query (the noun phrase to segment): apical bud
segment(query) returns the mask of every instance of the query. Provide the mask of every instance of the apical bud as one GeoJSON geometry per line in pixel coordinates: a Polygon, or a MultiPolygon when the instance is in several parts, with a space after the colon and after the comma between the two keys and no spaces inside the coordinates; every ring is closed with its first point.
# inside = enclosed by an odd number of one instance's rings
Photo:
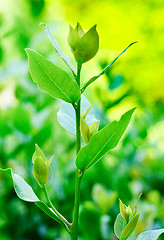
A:
{"type": "Polygon", "coordinates": [[[99,126],[100,122],[100,120],[97,120],[93,122],[89,127],[91,136],[95,133],[99,132],[98,131],[99,126]]]}
{"type": "Polygon", "coordinates": [[[90,30],[85,33],[80,24],[78,22],[77,25],[75,29],[70,26],[70,28],[68,36],[68,43],[71,48],[72,51],[77,62],[81,64],[88,61],[93,58],[96,54],[98,50],[99,46],[99,38],[98,34],[96,30],[96,25],[93,26],[90,30]]]}

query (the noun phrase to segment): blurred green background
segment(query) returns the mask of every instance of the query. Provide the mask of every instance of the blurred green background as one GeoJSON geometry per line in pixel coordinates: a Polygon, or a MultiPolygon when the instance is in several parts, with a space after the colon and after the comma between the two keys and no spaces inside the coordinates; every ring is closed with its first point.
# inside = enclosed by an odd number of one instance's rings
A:
{"type": "MultiPolygon", "coordinates": [[[[96,110],[97,116],[101,121],[101,128],[114,119],[119,119],[120,115],[132,107],[137,106],[132,122],[118,147],[107,155],[102,160],[87,171],[82,181],[80,213],[80,240],[114,240],[113,225],[119,211],[118,202],[118,197],[126,204],[134,206],[139,193],[143,193],[138,209],[142,213],[136,230],[136,234],[148,229],[154,229],[164,227],[164,66],[164,0],[158,0],[96,0],[0,0],[0,168],[6,168],[11,167],[15,173],[21,174],[33,188],[39,197],[45,200],[42,192],[32,175],[32,164],[31,160],[35,142],[39,145],[45,153],[47,157],[55,155],[52,165],[53,169],[53,180],[48,189],[53,203],[71,222],[74,198],[75,150],[75,137],[62,128],[57,121],[56,114],[61,105],[61,101],[53,99],[49,95],[42,93],[32,81],[28,71],[27,58],[25,51],[26,47],[34,49],[48,58],[67,71],[66,67],[57,55],[46,34],[45,29],[38,24],[42,22],[47,23],[54,37],[59,43],[63,51],[75,62],[67,43],[67,36],[70,24],[75,25],[78,20],[84,29],[88,29],[97,23],[97,28],[100,38],[100,49],[95,58],[83,65],[82,79],[84,80],[98,73],[131,42],[138,41],[138,43],[129,49],[113,66],[106,74],[89,87],[84,93],[96,110]]],[[[68,235],[60,225],[49,218],[31,203],[24,202],[17,198],[10,177],[0,172],[0,240],[29,240],[33,239],[44,240],[58,240],[69,239],[68,235]]]]}

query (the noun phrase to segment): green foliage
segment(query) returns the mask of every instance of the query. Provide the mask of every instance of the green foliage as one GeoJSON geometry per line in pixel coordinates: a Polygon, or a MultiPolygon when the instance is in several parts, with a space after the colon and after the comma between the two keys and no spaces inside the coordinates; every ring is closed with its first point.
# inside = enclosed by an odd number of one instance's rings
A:
{"type": "Polygon", "coordinates": [[[88,144],[80,150],[76,160],[76,165],[79,170],[84,171],[86,170],[98,161],[110,150],[116,147],[119,141],[126,129],[128,125],[132,115],[135,109],[132,109],[124,114],[121,118],[120,121],[116,122],[116,121],[108,125],[97,133],[95,133],[88,144]]]}
{"type": "Polygon", "coordinates": [[[125,227],[125,219],[123,218],[121,213],[120,212],[117,216],[114,226],[114,230],[115,234],[119,240],[120,238],[121,240],[121,235],[123,230],[125,227]]]}
{"type": "Polygon", "coordinates": [[[33,81],[37,83],[42,91],[49,93],[52,97],[61,99],[67,102],[72,103],[76,102],[80,97],[80,90],[76,82],[71,80],[67,73],[42,56],[36,52],[30,49],[26,49],[28,55],[29,61],[29,66],[33,81]]]}

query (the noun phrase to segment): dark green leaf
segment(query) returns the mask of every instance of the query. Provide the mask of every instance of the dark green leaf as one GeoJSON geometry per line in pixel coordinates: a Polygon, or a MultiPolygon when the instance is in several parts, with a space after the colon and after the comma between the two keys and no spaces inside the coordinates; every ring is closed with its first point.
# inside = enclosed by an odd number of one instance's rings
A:
{"type": "Polygon", "coordinates": [[[159,236],[163,233],[164,233],[164,229],[160,229],[156,230],[152,230],[144,232],[139,235],[136,240],[157,240],[159,236]]]}
{"type": "Polygon", "coordinates": [[[29,61],[29,67],[33,81],[37,83],[41,90],[50,94],[52,97],[61,99],[69,103],[73,103],[77,101],[80,97],[80,90],[77,84],[74,80],[71,80],[67,73],[42,56],[36,52],[30,49],[26,49],[28,55],[29,61]]]}
{"type": "Polygon", "coordinates": [[[117,216],[114,226],[114,232],[118,239],[122,238],[121,237],[122,232],[125,227],[125,221],[120,212],[117,216]]]}
{"type": "Polygon", "coordinates": [[[121,117],[120,121],[115,121],[110,124],[109,124],[97,133],[96,133],[92,136],[90,141],[86,146],[81,149],[77,157],[76,161],[76,165],[79,170],[84,171],[87,169],[102,158],[108,151],[116,147],[118,143],[126,129],[130,121],[132,115],[135,109],[135,108],[127,112],[121,117]]]}
{"type": "Polygon", "coordinates": [[[104,74],[106,70],[110,68],[119,57],[131,46],[137,42],[134,42],[132,43],[119,54],[113,61],[109,64],[97,75],[93,77],[86,82],[84,82],[84,84],[82,88],[82,92],[84,92],[84,91],[88,85],[89,85],[99,78],[100,76],[104,74]]]}

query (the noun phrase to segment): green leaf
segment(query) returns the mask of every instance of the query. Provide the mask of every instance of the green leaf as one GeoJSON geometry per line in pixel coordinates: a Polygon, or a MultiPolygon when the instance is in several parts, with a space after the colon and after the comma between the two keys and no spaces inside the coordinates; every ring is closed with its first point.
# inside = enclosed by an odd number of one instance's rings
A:
{"type": "Polygon", "coordinates": [[[78,21],[76,26],[75,29],[81,38],[85,33],[81,26],[79,22],[78,21]]]}
{"type": "Polygon", "coordinates": [[[120,212],[123,218],[127,221],[128,220],[126,211],[127,207],[124,203],[123,205],[123,203],[119,198],[119,201],[120,205],[119,203],[120,208],[120,212]]]}
{"type": "Polygon", "coordinates": [[[122,232],[125,227],[125,221],[120,212],[117,216],[114,226],[114,232],[118,239],[122,238],[121,237],[122,232]]]}
{"type": "Polygon", "coordinates": [[[51,208],[50,208],[43,202],[38,199],[30,185],[28,185],[24,179],[20,176],[16,174],[13,173],[12,169],[8,168],[9,169],[2,169],[0,168],[2,171],[8,174],[12,177],[13,182],[15,191],[18,197],[23,200],[29,202],[33,202],[43,211],[52,218],[58,222],[62,224],[63,224],[60,219],[59,219],[51,208]]]}
{"type": "Polygon", "coordinates": [[[90,142],[84,147],[80,150],[78,155],[77,156],[76,161],[76,165],[79,170],[84,171],[101,159],[104,155],[108,153],[108,151],[116,147],[118,143],[126,129],[130,121],[132,115],[135,109],[135,108],[127,112],[121,117],[120,121],[115,121],[110,124],[109,124],[97,133],[94,134],[91,138],[90,142]]]}
{"type": "Polygon", "coordinates": [[[88,124],[86,122],[82,117],[80,120],[80,130],[83,138],[86,143],[88,143],[90,139],[91,135],[90,134],[90,130],[88,124]]]}
{"type": "MultiPolygon", "coordinates": [[[[76,135],[76,122],[75,111],[72,105],[67,103],[63,103],[58,113],[57,114],[58,122],[59,122],[61,126],[71,133],[75,135],[76,135]]],[[[95,112],[93,108],[89,111],[89,112],[85,119],[85,120],[88,125],[90,125],[95,121],[97,120],[95,116],[95,112]]],[[[82,95],[81,102],[81,110],[82,112],[86,112],[91,106],[91,105],[87,99],[84,95],[82,95]]]]}
{"type": "Polygon", "coordinates": [[[137,213],[137,209],[140,199],[142,195],[142,193],[141,193],[138,198],[137,201],[136,206],[135,204],[133,216],[137,213]]]}
{"type": "Polygon", "coordinates": [[[46,163],[41,157],[36,157],[34,162],[33,169],[33,173],[34,177],[40,186],[40,187],[44,187],[44,186],[48,181],[48,172],[47,168],[46,163]]]}
{"type": "Polygon", "coordinates": [[[35,83],[37,83],[41,90],[50,94],[52,97],[61,99],[69,103],[73,103],[77,101],[80,97],[80,90],[77,84],[74,80],[71,80],[67,73],[39,54],[33,50],[29,49],[25,49],[28,55],[29,63],[29,67],[32,78],[35,83]]]}
{"type": "Polygon", "coordinates": [[[73,52],[76,50],[78,42],[80,38],[80,37],[77,31],[70,25],[70,27],[67,42],[68,40],[68,43],[73,52]]]}
{"type": "Polygon", "coordinates": [[[109,64],[97,75],[93,77],[86,82],[84,82],[82,89],[82,93],[83,93],[87,86],[94,82],[96,80],[102,75],[104,74],[106,70],[110,68],[121,55],[125,52],[126,52],[127,49],[134,44],[138,42],[134,42],[132,43],[121,52],[113,61],[109,64]]]}
{"type": "Polygon", "coordinates": [[[100,120],[97,120],[93,122],[89,127],[91,136],[96,133],[98,132],[99,124],[100,124],[100,120]]]}
{"type": "Polygon", "coordinates": [[[96,30],[96,26],[95,24],[92,28],[81,37],[77,44],[76,50],[74,51],[74,55],[77,62],[79,63],[83,63],[88,61],[93,58],[96,54],[98,50],[99,46],[99,38],[98,34],[96,30]]]}
{"type": "Polygon", "coordinates": [[[68,56],[65,55],[60,48],[58,43],[52,36],[50,31],[48,27],[45,23],[40,24],[43,25],[44,25],[46,29],[47,34],[49,38],[57,53],[63,60],[71,70],[75,76],[76,70],[72,64],[68,56]]]}
{"type": "Polygon", "coordinates": [[[135,215],[128,223],[125,227],[123,231],[122,232],[121,236],[121,240],[126,240],[134,231],[137,225],[140,214],[141,213],[139,213],[135,215]]]}
{"type": "Polygon", "coordinates": [[[35,159],[35,158],[40,157],[45,161],[46,161],[46,160],[45,156],[43,152],[36,143],[35,146],[35,151],[32,157],[32,163],[34,163],[35,159]]]}
{"type": "Polygon", "coordinates": [[[136,240],[157,240],[159,236],[163,233],[164,233],[164,229],[160,229],[156,230],[152,230],[144,232],[139,235],[136,240]]]}

